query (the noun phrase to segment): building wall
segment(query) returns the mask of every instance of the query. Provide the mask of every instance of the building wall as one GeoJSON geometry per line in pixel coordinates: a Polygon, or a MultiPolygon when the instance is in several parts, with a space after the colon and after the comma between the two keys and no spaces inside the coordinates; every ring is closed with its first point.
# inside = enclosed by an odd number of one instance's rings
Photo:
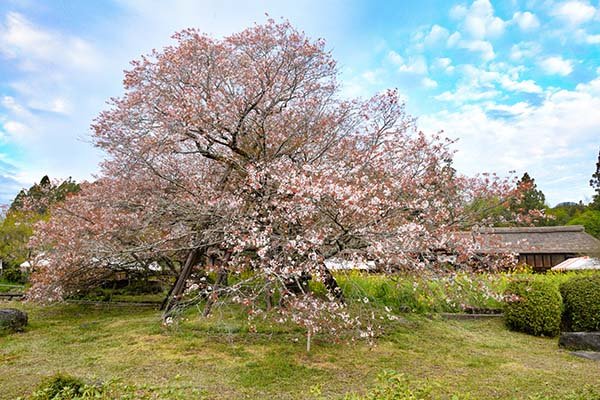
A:
{"type": "Polygon", "coordinates": [[[556,254],[556,253],[530,253],[526,254],[519,254],[519,264],[526,264],[533,267],[534,271],[541,272],[545,271],[562,262],[569,258],[575,257],[575,254],[565,253],[556,254]]]}

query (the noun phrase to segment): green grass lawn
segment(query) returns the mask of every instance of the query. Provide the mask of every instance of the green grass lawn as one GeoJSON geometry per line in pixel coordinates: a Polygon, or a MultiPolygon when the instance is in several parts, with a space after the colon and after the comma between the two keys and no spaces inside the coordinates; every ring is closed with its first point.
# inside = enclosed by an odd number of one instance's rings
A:
{"type": "Polygon", "coordinates": [[[599,385],[600,363],[577,358],[558,348],[556,339],[538,338],[505,330],[501,320],[450,321],[407,315],[405,320],[388,326],[386,333],[377,339],[374,347],[364,342],[333,343],[326,337],[316,336],[311,354],[306,353],[303,332],[297,327],[265,324],[257,326],[257,333],[250,333],[243,318],[229,318],[219,313],[207,320],[201,320],[197,313],[190,312],[182,323],[168,329],[161,327],[159,311],[140,308],[100,307],[65,304],[44,307],[18,303],[2,303],[1,307],[14,306],[29,312],[30,324],[24,333],[0,336],[0,399],[10,399],[28,395],[47,377],[59,372],[79,377],[90,383],[115,381],[124,387],[133,385],[129,393],[151,393],[149,398],[280,399],[305,399],[342,398],[349,393],[364,393],[377,384],[377,376],[387,370],[398,371],[416,385],[427,385],[432,391],[432,398],[450,398],[453,393],[461,394],[460,398],[493,399],[561,398],[588,383],[599,385]]]}

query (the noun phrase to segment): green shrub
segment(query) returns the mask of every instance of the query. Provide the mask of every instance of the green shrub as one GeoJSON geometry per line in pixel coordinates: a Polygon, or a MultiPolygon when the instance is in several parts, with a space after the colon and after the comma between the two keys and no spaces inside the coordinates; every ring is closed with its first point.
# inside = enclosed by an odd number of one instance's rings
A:
{"type": "MultiPolygon", "coordinates": [[[[434,380],[419,380],[394,371],[385,371],[378,376],[376,385],[365,394],[357,394],[353,393],[344,395],[344,400],[430,400],[437,399],[468,400],[478,398],[468,393],[454,392],[448,393],[448,389],[434,380]]],[[[600,393],[597,387],[586,385],[573,391],[565,393],[536,393],[527,397],[526,400],[600,400],[600,393]]],[[[328,397],[322,395],[320,386],[314,386],[310,391],[315,400],[323,400],[328,397]]]]}
{"type": "Polygon", "coordinates": [[[152,280],[133,280],[126,286],[119,291],[119,294],[128,294],[132,295],[143,294],[157,294],[163,292],[163,287],[161,282],[152,280]]]}
{"type": "Polygon", "coordinates": [[[2,279],[8,282],[12,283],[23,284],[27,282],[27,278],[26,274],[22,273],[19,268],[15,267],[9,267],[11,268],[6,268],[2,273],[2,279]]]}
{"type": "Polygon", "coordinates": [[[564,309],[562,321],[563,329],[574,331],[600,331],[600,274],[594,274],[596,275],[575,277],[564,283],[560,286],[560,290],[564,303],[564,309]]]}
{"type": "Polygon", "coordinates": [[[600,400],[600,390],[590,385],[586,385],[573,391],[567,393],[555,394],[537,394],[529,396],[526,400],[600,400]]]}
{"type": "Polygon", "coordinates": [[[505,323],[509,329],[535,335],[554,336],[558,334],[560,329],[562,302],[561,296],[557,286],[548,282],[526,279],[524,280],[516,280],[510,283],[507,288],[505,294],[505,323]]]}
{"type": "Polygon", "coordinates": [[[161,387],[146,385],[132,385],[126,384],[113,380],[103,383],[89,384],[78,378],[67,375],[57,374],[46,379],[42,383],[35,391],[25,398],[20,397],[15,400],[112,400],[116,399],[125,400],[146,400],[165,399],[182,400],[192,398],[205,398],[203,391],[194,388],[189,391],[184,388],[161,387]]]}
{"type": "Polygon", "coordinates": [[[63,400],[80,398],[80,394],[81,394],[86,385],[82,380],[68,375],[57,374],[44,381],[30,397],[33,400],[63,400]]]}
{"type": "MultiPolygon", "coordinates": [[[[440,385],[434,382],[415,380],[394,371],[386,371],[379,375],[377,385],[365,395],[352,394],[348,394],[343,398],[346,400],[431,400],[441,398],[438,392],[442,389],[440,385]]],[[[456,400],[469,399],[470,395],[458,394],[452,394],[449,398],[456,400]]]]}
{"type": "Polygon", "coordinates": [[[461,312],[468,308],[495,309],[503,306],[499,300],[506,284],[508,275],[502,274],[479,274],[467,273],[447,274],[403,273],[391,275],[383,275],[348,271],[350,272],[336,272],[335,277],[343,292],[346,299],[362,301],[366,299],[371,303],[388,307],[395,311],[421,313],[444,312],[461,312]]]}

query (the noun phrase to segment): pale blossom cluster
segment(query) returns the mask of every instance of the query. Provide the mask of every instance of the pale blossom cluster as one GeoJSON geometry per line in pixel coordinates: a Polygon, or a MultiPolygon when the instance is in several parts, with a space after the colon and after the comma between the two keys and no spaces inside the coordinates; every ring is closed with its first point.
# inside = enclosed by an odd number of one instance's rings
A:
{"type": "MultiPolygon", "coordinates": [[[[211,299],[230,293],[245,305],[258,304],[274,292],[290,297],[283,301],[293,320],[315,333],[334,319],[350,325],[357,323],[340,302],[340,290],[323,260],[333,257],[375,261],[379,271],[438,267],[440,253],[456,254],[458,266],[471,263],[479,248],[476,234],[467,237],[459,232],[476,224],[493,223],[486,212],[514,196],[514,182],[487,174],[469,179],[452,168],[452,142],[441,135],[417,132],[414,119],[407,115],[396,91],[390,90],[368,99],[345,100],[340,97],[335,63],[322,40],[312,41],[287,23],[269,22],[219,40],[189,29],[175,35],[177,43],[134,62],[125,76],[125,95],[111,101],[112,106],[98,117],[93,126],[95,144],[107,154],[98,181],[82,185],[81,193],[53,209],[51,220],[40,225],[32,244],[47,255],[49,264],[33,274],[30,297],[53,300],[95,284],[115,271],[144,267],[155,261],[190,280],[193,270],[218,273],[222,282],[194,287],[191,281],[177,287],[176,294],[193,287],[211,299]],[[308,294],[304,289],[290,292],[289,281],[305,275],[324,283],[335,301],[308,294]],[[475,199],[486,199],[486,207],[471,207],[475,199]],[[246,290],[249,281],[257,282],[254,290],[246,290]],[[230,285],[226,277],[238,277],[230,285]]],[[[372,336],[373,327],[365,327],[361,335],[372,336]]]]}

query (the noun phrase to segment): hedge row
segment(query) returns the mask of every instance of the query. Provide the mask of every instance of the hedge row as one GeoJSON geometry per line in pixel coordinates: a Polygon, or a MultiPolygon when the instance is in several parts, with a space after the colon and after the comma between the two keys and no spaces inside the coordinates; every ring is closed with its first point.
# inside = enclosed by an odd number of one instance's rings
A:
{"type": "Polygon", "coordinates": [[[575,277],[557,285],[547,281],[536,280],[531,278],[512,281],[508,286],[505,293],[505,323],[509,329],[539,336],[556,336],[561,330],[566,331],[600,331],[600,274],[575,277]]]}
{"type": "Polygon", "coordinates": [[[560,330],[562,303],[561,294],[556,286],[546,282],[531,280],[516,280],[509,284],[506,291],[505,324],[512,330],[523,332],[539,336],[556,336],[560,330]]]}
{"type": "Polygon", "coordinates": [[[560,290],[563,300],[564,305],[563,320],[563,329],[567,331],[600,331],[600,275],[585,277],[576,277],[566,282],[560,286],[560,290]]]}

